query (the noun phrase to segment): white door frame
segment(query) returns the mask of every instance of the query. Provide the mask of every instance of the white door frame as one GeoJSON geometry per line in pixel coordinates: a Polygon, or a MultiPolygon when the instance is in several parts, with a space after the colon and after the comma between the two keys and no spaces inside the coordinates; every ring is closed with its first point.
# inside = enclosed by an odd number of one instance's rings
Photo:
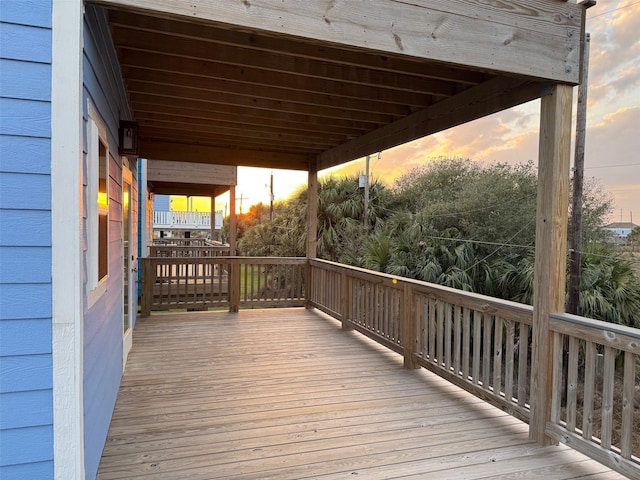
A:
{"type": "Polygon", "coordinates": [[[136,244],[133,240],[134,235],[133,220],[133,180],[132,173],[127,164],[127,158],[122,158],[122,192],[123,224],[122,228],[123,236],[123,268],[127,267],[122,275],[128,275],[128,279],[123,278],[123,286],[122,299],[127,298],[128,302],[126,313],[123,305],[123,316],[122,320],[123,332],[123,362],[122,367],[124,372],[129,352],[132,346],[132,321],[134,317],[133,306],[134,286],[136,285],[134,273],[137,271],[136,265],[136,253],[132,247],[136,244]],[[129,184],[129,196],[128,203],[125,204],[124,198],[125,192],[125,184],[129,184]],[[125,231],[127,231],[129,239],[124,239],[125,231]],[[125,229],[125,218],[128,223],[128,228],[125,229]],[[125,252],[125,242],[128,242],[128,247],[125,252]],[[128,212],[125,214],[124,208],[128,208],[128,212]],[[125,320],[127,324],[125,329],[125,320]]]}

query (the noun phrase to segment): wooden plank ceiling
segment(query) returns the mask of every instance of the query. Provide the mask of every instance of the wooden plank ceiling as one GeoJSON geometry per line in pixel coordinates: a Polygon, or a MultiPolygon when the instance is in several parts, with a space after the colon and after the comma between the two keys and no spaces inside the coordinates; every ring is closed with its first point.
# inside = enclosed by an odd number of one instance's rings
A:
{"type": "Polygon", "coordinates": [[[109,10],[108,20],[135,118],[140,126],[141,155],[149,158],[297,169],[324,168],[351,160],[540,96],[540,85],[531,79],[499,76],[494,73],[456,67],[445,64],[318,43],[305,39],[205,23],[191,22],[122,10],[109,10]]]}

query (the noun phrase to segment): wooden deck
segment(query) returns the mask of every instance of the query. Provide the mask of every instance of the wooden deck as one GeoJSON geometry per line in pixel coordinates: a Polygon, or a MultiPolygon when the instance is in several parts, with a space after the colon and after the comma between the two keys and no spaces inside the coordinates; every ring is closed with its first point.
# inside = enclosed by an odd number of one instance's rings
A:
{"type": "Polygon", "coordinates": [[[155,315],[139,321],[98,474],[99,480],[148,478],[157,479],[389,479],[393,478],[436,479],[524,478],[609,480],[623,477],[565,446],[539,447],[528,440],[528,426],[425,370],[403,370],[401,357],[355,332],[341,330],[338,322],[316,311],[301,309],[244,310],[237,314],[220,312],[155,315]]]}

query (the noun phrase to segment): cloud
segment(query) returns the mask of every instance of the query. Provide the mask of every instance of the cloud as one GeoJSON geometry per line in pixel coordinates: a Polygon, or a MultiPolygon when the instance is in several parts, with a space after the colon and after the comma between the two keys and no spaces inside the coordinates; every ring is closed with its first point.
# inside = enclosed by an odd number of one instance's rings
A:
{"type": "Polygon", "coordinates": [[[626,95],[637,95],[637,89],[640,84],[640,35],[640,4],[630,4],[624,1],[602,3],[590,10],[587,19],[587,30],[591,32],[591,50],[589,72],[589,105],[595,107],[600,102],[626,95]]]}

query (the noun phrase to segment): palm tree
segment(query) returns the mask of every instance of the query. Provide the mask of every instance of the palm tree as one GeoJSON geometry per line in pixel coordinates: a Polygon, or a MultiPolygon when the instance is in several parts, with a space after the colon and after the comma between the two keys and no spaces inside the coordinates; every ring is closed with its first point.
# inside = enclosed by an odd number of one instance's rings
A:
{"type": "Polygon", "coordinates": [[[581,314],[587,317],[633,327],[640,328],[640,317],[638,313],[640,309],[640,281],[634,271],[630,261],[617,256],[612,246],[605,244],[590,244],[584,250],[582,260],[582,273],[580,297],[581,314]]]}

